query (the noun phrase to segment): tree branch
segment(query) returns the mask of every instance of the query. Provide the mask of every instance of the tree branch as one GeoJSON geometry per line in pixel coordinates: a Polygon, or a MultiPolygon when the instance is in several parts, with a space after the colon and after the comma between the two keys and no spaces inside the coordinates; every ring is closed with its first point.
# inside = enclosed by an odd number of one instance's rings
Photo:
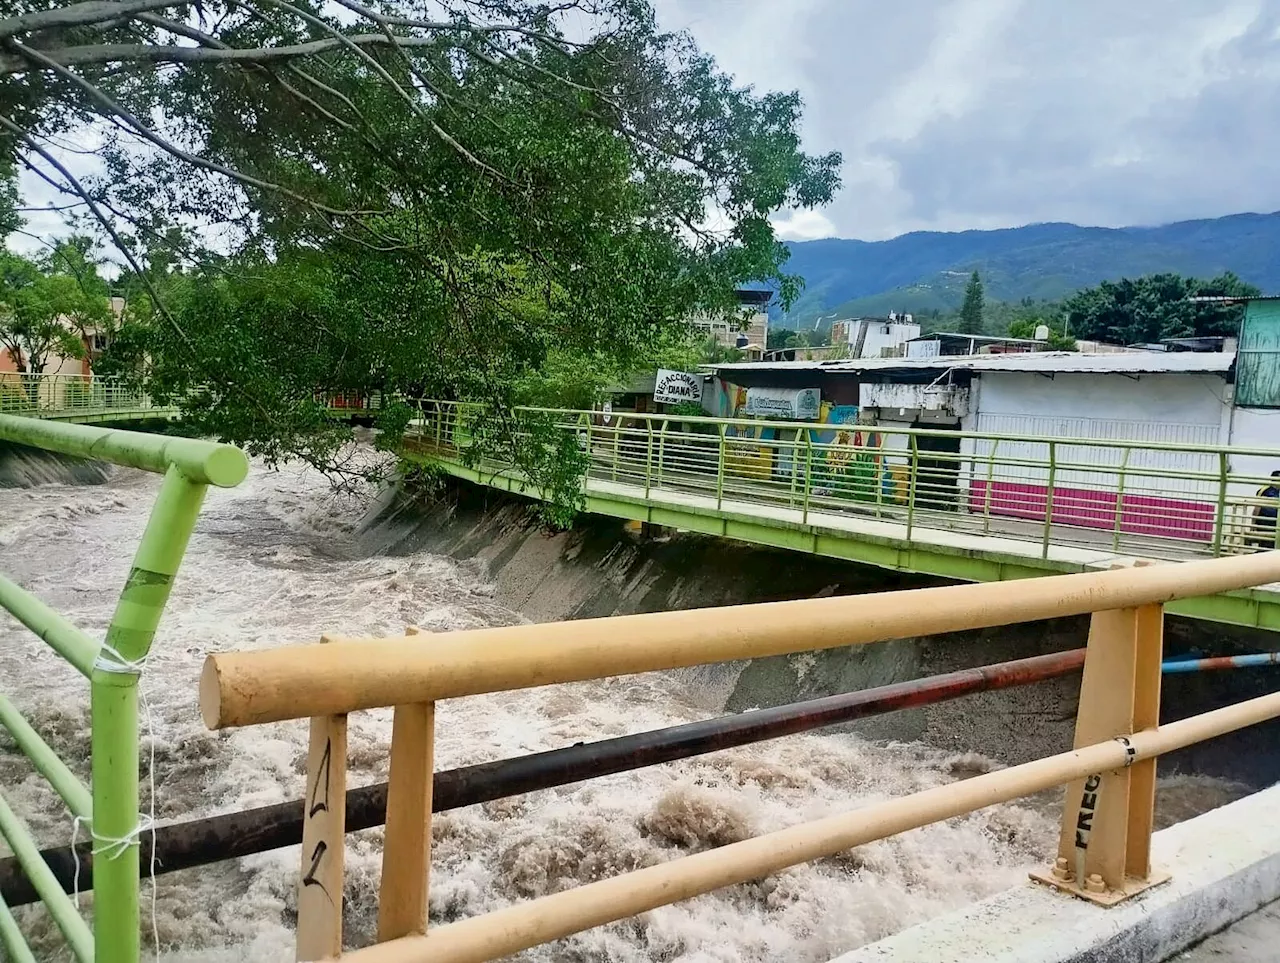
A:
{"type": "MultiPolygon", "coordinates": [[[[185,37],[211,49],[230,49],[229,45],[212,35],[188,25],[149,13],[138,14],[135,19],[157,26],[177,36],[185,37]]],[[[253,65],[287,91],[323,117],[341,128],[350,132],[356,132],[356,126],[339,117],[312,98],[300,91],[281,77],[271,68],[264,65],[253,65]]],[[[363,135],[370,146],[377,148],[367,135],[363,135]]]]}
{"type": "Polygon", "coordinates": [[[17,16],[0,20],[0,39],[50,29],[82,26],[130,17],[134,13],[177,6],[187,7],[186,3],[176,3],[172,0],[92,0],[64,7],[17,16]]]}
{"type": "MultiPolygon", "coordinates": [[[[343,40],[331,38],[284,46],[251,48],[214,48],[168,45],[132,44],[96,44],[58,48],[49,50],[49,63],[64,66],[126,62],[164,64],[241,63],[265,63],[303,58],[350,44],[358,47],[394,45],[384,34],[359,34],[349,36],[343,35],[343,40]]],[[[0,58],[0,74],[24,72],[31,67],[19,57],[9,56],[0,58]]],[[[435,45],[436,39],[428,37],[401,37],[394,41],[408,47],[435,45]]]]}
{"type": "Polygon", "coordinates": [[[377,210],[339,209],[307,197],[279,184],[269,182],[184,150],[153,131],[134,115],[95,85],[48,58],[43,52],[9,41],[8,46],[25,56],[47,65],[57,73],[86,92],[90,98],[107,111],[110,118],[119,118],[140,137],[176,158],[194,166],[259,189],[278,193],[327,214],[338,217],[356,217],[383,214],[388,212],[377,210]]]}
{"type": "MultiPolygon", "coordinates": [[[[350,37],[342,33],[323,20],[283,0],[268,0],[272,5],[292,12],[318,27],[331,33],[335,42],[352,50],[395,90],[399,93],[409,106],[432,130],[444,142],[455,150],[467,161],[500,181],[509,182],[501,173],[482,161],[459,142],[424,111],[422,106],[409,92],[404,89],[377,60],[350,37]]],[[[434,44],[434,39],[413,38],[397,38],[388,31],[380,36],[383,41],[395,47],[404,39],[422,41],[416,45],[434,44]]],[[[402,48],[399,52],[408,60],[407,55],[402,48]]]]}

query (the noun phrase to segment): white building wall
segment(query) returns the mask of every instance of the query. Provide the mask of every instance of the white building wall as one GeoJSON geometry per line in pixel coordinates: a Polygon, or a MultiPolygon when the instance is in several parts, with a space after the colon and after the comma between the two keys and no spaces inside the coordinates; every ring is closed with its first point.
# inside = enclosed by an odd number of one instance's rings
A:
{"type": "MultiPolygon", "coordinates": [[[[1232,446],[1259,449],[1280,449],[1280,409],[1254,408],[1241,408],[1232,410],[1229,442],[1232,446]]],[[[1272,471],[1280,470],[1280,457],[1263,455],[1232,455],[1229,467],[1232,474],[1249,476],[1255,479],[1268,478],[1272,471]]],[[[1251,494],[1263,484],[1251,482],[1233,486],[1232,494],[1251,494]]]]}
{"type": "Polygon", "coordinates": [[[920,335],[920,326],[916,324],[871,321],[867,323],[869,327],[861,353],[862,358],[880,358],[883,348],[895,347],[920,335]]]}
{"type": "MultiPolygon", "coordinates": [[[[1203,373],[1126,375],[1057,373],[1053,378],[1031,373],[987,372],[980,376],[981,391],[971,392],[971,415],[965,427],[981,432],[1100,440],[1124,440],[1215,446],[1221,439],[1224,411],[1230,407],[1230,388],[1220,375],[1203,373]]],[[[1215,456],[1189,452],[1132,450],[1124,466],[1133,470],[1217,471],[1215,456]]],[[[1210,482],[1136,474],[1126,479],[1126,490],[1136,493],[1203,496],[1215,489],[1210,482]]],[[[1121,467],[1123,449],[1088,445],[1058,445],[1056,455],[1061,464],[1121,467]]],[[[974,453],[984,460],[995,445],[998,459],[1044,460],[1048,457],[1048,444],[978,441],[974,453]]],[[[1061,469],[1055,480],[1057,485],[1114,489],[1119,480],[1116,472],[1061,469]]],[[[1039,466],[997,466],[1001,480],[1045,485],[1048,471],[1039,466]]]]}
{"type": "MultiPolygon", "coordinates": [[[[1224,510],[1226,517],[1225,529],[1229,547],[1234,547],[1242,537],[1252,536],[1253,517],[1261,504],[1256,497],[1260,489],[1268,486],[1272,472],[1280,469],[1280,455],[1257,454],[1253,455],[1230,454],[1228,460],[1227,469],[1233,479],[1229,486],[1224,510]]],[[[1280,409],[1238,407],[1231,410],[1227,430],[1227,441],[1232,447],[1268,450],[1280,450],[1280,409]]]]}

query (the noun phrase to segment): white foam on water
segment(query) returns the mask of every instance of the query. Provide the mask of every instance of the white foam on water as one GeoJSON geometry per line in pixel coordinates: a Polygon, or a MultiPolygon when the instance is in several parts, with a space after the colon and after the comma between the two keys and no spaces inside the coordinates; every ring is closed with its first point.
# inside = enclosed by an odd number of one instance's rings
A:
{"type": "MultiPolygon", "coordinates": [[[[189,818],[301,797],[307,727],[304,721],[209,734],[198,717],[197,682],[203,658],[212,651],[315,642],[321,634],[398,635],[411,623],[433,631],[518,622],[521,616],[499,605],[474,568],[432,555],[357,557],[352,536],[365,503],[332,496],[323,478],[301,470],[270,472],[257,465],[244,485],[232,491],[211,490],[144,675],[155,727],[157,815],[162,819],[189,818]]],[[[875,745],[851,735],[804,735],[437,815],[430,895],[433,923],[445,922],[896,795],[947,783],[990,764],[917,745],[875,745]]],[[[997,807],[659,910],[522,954],[517,960],[549,961],[819,961],[1017,883],[1050,852],[1056,832],[1053,805],[1042,800],[997,807]]],[[[159,483],[156,477],[121,470],[104,486],[0,490],[0,570],[98,637],[107,625],[159,483]]],[[[691,676],[655,674],[447,701],[437,711],[437,767],[450,768],[685,722],[707,715],[706,694],[689,689],[691,676]]],[[[159,877],[157,917],[164,960],[203,963],[291,959],[299,854],[294,848],[159,877]]],[[[2,689],[86,780],[88,775],[87,684],[29,633],[7,618],[0,627],[2,689]]],[[[57,800],[7,741],[0,741],[0,777],[8,797],[45,846],[70,841],[70,822],[57,800]]],[[[351,946],[373,941],[382,834],[378,828],[348,837],[346,933],[351,946]]],[[[390,710],[351,716],[349,767],[352,786],[386,778],[390,710]]],[[[22,924],[44,959],[62,958],[56,933],[39,907],[20,910],[22,924]]]]}

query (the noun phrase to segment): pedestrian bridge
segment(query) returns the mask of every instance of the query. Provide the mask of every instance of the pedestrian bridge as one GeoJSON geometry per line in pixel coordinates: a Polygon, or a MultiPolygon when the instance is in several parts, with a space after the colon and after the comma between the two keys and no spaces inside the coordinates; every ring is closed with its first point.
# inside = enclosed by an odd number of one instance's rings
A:
{"type": "MultiPolygon", "coordinates": [[[[178,405],[157,403],[142,388],[112,379],[86,375],[43,374],[37,375],[0,373],[0,415],[6,414],[74,424],[101,425],[126,422],[137,423],[173,421],[182,417],[178,405]]],[[[378,413],[382,400],[380,393],[366,394],[319,392],[315,397],[337,418],[371,419],[378,413]]]]}
{"type": "MultiPolygon", "coordinates": [[[[1033,878],[965,934],[995,933],[1011,952],[981,959],[1045,963],[1083,959],[1166,959],[1200,937],[1280,897],[1280,832],[1276,832],[1274,789],[1217,814],[1210,840],[1197,826],[1182,835],[1202,839],[1199,857],[1187,844],[1161,848],[1152,829],[1158,756],[1280,715],[1280,692],[1160,724],[1164,610],[1203,596],[1230,598],[1280,579],[1280,551],[1031,579],[1009,586],[983,584],[529,625],[363,639],[289,639],[272,648],[211,653],[191,699],[213,730],[309,719],[309,751],[294,803],[151,828],[139,807],[138,684],[208,486],[234,487],[247,476],[247,458],[228,445],[0,415],[0,439],[160,473],[164,479],[104,639],[89,634],[23,588],[0,576],[0,605],[88,679],[92,756],[88,786],[20,712],[21,696],[0,698],[0,726],[66,805],[86,842],[43,852],[0,788],[0,832],[13,854],[0,873],[0,943],[8,960],[35,963],[12,904],[38,899],[79,962],[139,963],[140,876],[298,844],[296,959],[381,963],[480,963],[1028,794],[1064,786],[1060,840],[1033,878]],[[817,728],[923,702],[924,683],[936,701],[995,686],[1027,684],[1083,667],[1073,750],[766,833],[428,929],[433,812],[817,728]],[[1092,618],[1086,649],[855,693],[440,772],[433,765],[438,700],[1083,615],[1092,618]],[[346,833],[386,822],[374,944],[351,950],[343,939],[346,833]],[[393,708],[387,785],[347,789],[347,724],[350,713],[393,708]],[[1029,918],[1021,902],[1029,892],[1052,902],[1053,916],[1029,918]],[[1088,929],[1101,941],[1084,954],[1070,939],[1088,929]],[[91,922],[71,894],[94,895],[91,922]],[[1042,940],[1049,932],[1066,937],[1047,955],[1042,940]],[[382,803],[359,808],[372,789],[382,803]],[[159,855],[163,839],[179,858],[159,855]]],[[[418,442],[464,466],[478,428],[464,416],[446,427],[437,413],[422,424],[418,442]]],[[[897,959],[979,959],[948,936],[910,936],[897,959]]],[[[716,506],[722,511],[729,483],[727,432],[717,432],[711,448],[718,462],[716,506]]],[[[591,456],[591,481],[628,464],[621,433],[610,454],[591,456]]],[[[550,426],[597,447],[596,432],[555,415],[550,426]]],[[[822,494],[796,474],[802,525],[822,494]]],[[[923,461],[909,484],[923,490],[923,461]]],[[[902,510],[890,492],[882,511],[902,510]]]]}
{"type": "Polygon", "coordinates": [[[176,407],[155,404],[143,390],[113,380],[86,375],[32,375],[5,373],[0,375],[0,413],[75,424],[108,424],[118,422],[168,421],[176,419],[179,413],[176,407]]]}
{"type": "MultiPolygon", "coordinates": [[[[576,452],[582,507],[587,512],[905,571],[980,582],[1253,553],[1276,545],[1275,511],[1280,498],[1259,496],[1280,464],[1280,451],[1090,438],[1069,438],[625,413],[520,408],[513,420],[501,423],[478,406],[424,401],[421,421],[404,454],[474,483],[541,499],[547,489],[497,453],[508,449],[503,430],[540,445],[576,452]]],[[[1177,614],[1267,629],[1280,629],[1280,584],[1170,603],[1177,614]]]]}

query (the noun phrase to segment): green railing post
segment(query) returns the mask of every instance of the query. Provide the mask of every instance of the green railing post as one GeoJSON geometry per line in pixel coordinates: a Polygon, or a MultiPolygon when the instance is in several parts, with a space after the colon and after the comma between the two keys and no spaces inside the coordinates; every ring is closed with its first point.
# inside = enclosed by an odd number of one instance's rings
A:
{"type": "Polygon", "coordinates": [[[38,963],[24,939],[8,906],[0,899],[0,944],[6,952],[10,963],[38,963]]]}
{"type": "Polygon", "coordinates": [[[1126,477],[1125,471],[1132,448],[1126,447],[1123,452],[1118,472],[1116,506],[1113,536],[1113,551],[1118,552],[1123,525],[1123,503],[1126,477]]]}
{"type": "Polygon", "coordinates": [[[984,493],[984,508],[983,513],[984,517],[983,532],[990,532],[991,511],[994,479],[994,468],[998,446],[1000,442],[996,439],[992,441],[988,459],[986,485],[984,493]]]}
{"type": "Polygon", "coordinates": [[[1056,441],[1048,441],[1049,466],[1048,481],[1046,493],[1045,520],[1042,542],[1042,558],[1048,558],[1052,524],[1057,465],[1056,460],[1056,441]]]}
{"type": "Polygon", "coordinates": [[[1227,493],[1228,461],[1228,456],[1226,452],[1219,452],[1219,469],[1218,492],[1212,554],[1216,557],[1222,554],[1226,522],[1225,515],[1227,493]]]}
{"type": "Polygon", "coordinates": [[[138,665],[147,655],[204,498],[206,485],[192,482],[175,466],[168,469],[107,633],[106,640],[91,677],[93,836],[98,855],[94,862],[95,963],[136,963],[139,957],[139,810],[138,665]]]}
{"type": "Polygon", "coordinates": [[[663,476],[665,456],[665,444],[666,438],[669,428],[669,419],[663,419],[659,432],[659,444],[657,468],[658,481],[657,483],[660,489],[663,485],[663,476]]]}
{"type": "Polygon", "coordinates": [[[645,475],[645,498],[649,498],[651,487],[651,481],[653,454],[653,438],[652,421],[646,418],[646,452],[645,475]]]}
{"type": "Polygon", "coordinates": [[[804,431],[807,429],[800,429],[796,434],[791,446],[792,473],[788,501],[788,508],[793,508],[799,484],[799,474],[800,468],[799,447],[797,443],[800,436],[800,431],[804,431]]]}
{"type": "MultiPolygon", "coordinates": [[[[137,963],[139,956],[139,865],[141,818],[139,814],[138,679],[208,486],[234,487],[246,477],[249,462],[239,449],[195,440],[55,423],[35,418],[0,415],[0,440],[166,474],[103,643],[97,643],[34,596],[0,576],[0,608],[5,609],[90,679],[92,782],[87,790],[8,700],[0,695],[0,725],[11,733],[17,745],[63,800],[91,837],[94,860],[95,928],[91,931],[41,855],[24,824],[0,797],[0,831],[79,960],[101,963],[137,963]]],[[[0,907],[0,940],[14,961],[30,959],[7,911],[0,907]]]]}
{"type": "Polygon", "coordinates": [[[618,478],[619,468],[621,457],[621,437],[622,419],[620,415],[617,416],[617,424],[614,429],[611,480],[616,482],[618,478]]]}
{"type": "Polygon", "coordinates": [[[716,506],[719,511],[722,506],[725,475],[726,449],[726,436],[727,426],[720,424],[718,434],[718,463],[717,468],[716,506]]]}
{"type": "MultiPolygon", "coordinates": [[[[883,516],[884,488],[886,463],[884,457],[884,437],[882,433],[879,437],[878,453],[871,455],[872,474],[876,495],[876,514],[877,520],[883,516]]],[[[868,434],[869,438],[872,434],[869,430],[868,434]]]]}
{"type": "Polygon", "coordinates": [[[802,523],[807,525],[809,512],[809,505],[812,487],[812,465],[813,455],[812,430],[805,429],[806,445],[805,479],[803,497],[802,523]]]}
{"type": "Polygon", "coordinates": [[[911,539],[914,520],[919,469],[918,444],[917,437],[913,432],[910,436],[910,463],[906,534],[906,539],[909,543],[911,539]]]}
{"type": "MultiPolygon", "coordinates": [[[[66,895],[52,870],[41,856],[39,848],[26,825],[11,809],[6,801],[0,795],[0,834],[8,844],[31,884],[70,946],[75,959],[83,962],[128,960],[128,963],[138,963],[136,929],[135,923],[135,951],[131,957],[95,955],[95,935],[79,913],[71,898],[66,895]]],[[[137,897],[138,881],[136,876],[129,885],[137,897]]],[[[95,914],[101,912],[100,905],[95,902],[95,914]]],[[[20,934],[13,934],[20,940],[20,934]]]]}

